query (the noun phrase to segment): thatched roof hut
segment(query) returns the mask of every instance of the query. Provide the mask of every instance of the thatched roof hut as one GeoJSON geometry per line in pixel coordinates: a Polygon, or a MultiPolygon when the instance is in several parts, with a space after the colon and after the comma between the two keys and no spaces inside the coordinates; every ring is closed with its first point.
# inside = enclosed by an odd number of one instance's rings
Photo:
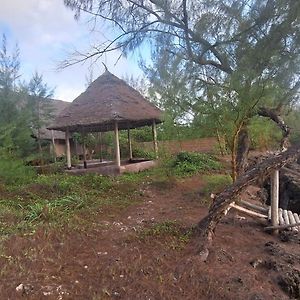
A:
{"type": "MultiPolygon", "coordinates": [[[[132,154],[130,136],[130,129],[148,125],[152,125],[154,141],[154,149],[157,154],[156,129],[156,124],[162,122],[162,112],[156,107],[148,101],[137,91],[131,87],[124,81],[118,78],[106,70],[101,76],[91,83],[87,90],[80,95],[65,109],[59,115],[48,129],[64,131],[66,134],[66,148],[68,168],[71,168],[71,162],[69,146],[69,132],[80,132],[84,134],[90,132],[102,132],[114,130],[115,134],[116,162],[118,167],[120,167],[120,155],[118,129],[128,129],[128,139],[130,158],[132,158],[132,154]]],[[[85,163],[86,167],[86,161],[84,157],[85,163]]]]}
{"type": "Polygon", "coordinates": [[[160,123],[162,118],[162,112],[156,107],[148,101],[137,91],[131,87],[124,81],[115,76],[106,70],[105,73],[96,79],[87,89],[72,102],[70,106],[66,109],[56,118],[54,123],[49,128],[51,129],[64,131],[68,128],[70,132],[80,132],[83,130],[86,132],[101,132],[113,130],[117,120],[119,129],[135,128],[148,125],[152,125],[154,119],[156,123],[160,123]]]}

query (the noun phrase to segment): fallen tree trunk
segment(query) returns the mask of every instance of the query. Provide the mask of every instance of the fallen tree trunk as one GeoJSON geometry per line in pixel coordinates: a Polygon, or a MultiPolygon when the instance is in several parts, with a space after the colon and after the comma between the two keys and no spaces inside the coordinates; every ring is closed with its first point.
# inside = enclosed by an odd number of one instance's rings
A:
{"type": "Polygon", "coordinates": [[[200,248],[200,253],[204,255],[204,261],[208,255],[210,247],[212,243],[214,234],[216,227],[225,214],[231,203],[235,201],[242,191],[248,186],[262,177],[267,178],[274,170],[282,168],[286,164],[296,160],[300,155],[300,145],[297,145],[288,149],[287,151],[272,155],[253,167],[245,173],[233,184],[216,196],[207,216],[200,221],[197,226],[198,231],[201,233],[202,237],[200,248]]]}

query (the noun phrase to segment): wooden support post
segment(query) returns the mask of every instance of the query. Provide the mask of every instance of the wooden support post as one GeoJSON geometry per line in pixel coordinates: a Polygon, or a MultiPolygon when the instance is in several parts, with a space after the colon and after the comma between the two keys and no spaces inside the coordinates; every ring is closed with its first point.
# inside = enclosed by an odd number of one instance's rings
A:
{"type": "Polygon", "coordinates": [[[132,144],[131,139],[130,128],[129,125],[127,130],[128,136],[128,146],[129,156],[130,162],[133,158],[132,151],[132,144]]]}
{"type": "Polygon", "coordinates": [[[102,151],[103,153],[102,144],[102,132],[99,132],[99,149],[100,153],[99,154],[100,158],[100,162],[103,162],[103,155],[102,151]]]}
{"type": "Polygon", "coordinates": [[[76,159],[79,159],[78,146],[78,141],[75,139],[73,140],[75,148],[75,153],[76,159]]]}
{"type": "Polygon", "coordinates": [[[54,134],[53,130],[51,130],[51,134],[52,146],[52,153],[54,161],[55,163],[56,161],[56,154],[55,143],[54,134]]]}
{"type": "Polygon", "coordinates": [[[119,168],[121,166],[120,151],[119,140],[118,123],[119,122],[115,121],[114,131],[115,135],[115,150],[116,160],[116,164],[119,168]]]}
{"type": "Polygon", "coordinates": [[[82,140],[83,144],[82,142],[83,152],[83,161],[84,169],[87,169],[87,165],[86,152],[86,144],[85,140],[86,136],[84,132],[82,130],[82,140]]]}
{"type": "Polygon", "coordinates": [[[71,156],[70,143],[70,139],[69,141],[70,137],[69,128],[67,128],[65,134],[66,151],[67,164],[67,168],[70,169],[71,169],[71,156]]]}
{"type": "Polygon", "coordinates": [[[153,120],[152,127],[153,139],[153,143],[155,155],[156,159],[158,159],[158,150],[157,135],[156,124],[155,120],[153,120]]]}
{"type": "MultiPolygon", "coordinates": [[[[279,170],[276,170],[272,173],[271,178],[271,218],[272,226],[278,226],[279,224],[279,179],[279,170]]],[[[278,230],[274,230],[274,233],[278,233],[278,230]]]]}

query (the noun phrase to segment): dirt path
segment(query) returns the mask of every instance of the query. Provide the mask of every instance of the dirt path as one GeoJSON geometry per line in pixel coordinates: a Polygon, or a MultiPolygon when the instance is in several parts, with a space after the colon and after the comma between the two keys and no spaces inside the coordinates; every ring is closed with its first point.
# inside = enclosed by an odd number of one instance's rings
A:
{"type": "Polygon", "coordinates": [[[206,214],[207,209],[201,205],[200,197],[201,182],[197,176],[173,184],[162,186],[144,183],[139,190],[140,202],[122,211],[104,210],[97,212],[89,228],[82,227],[79,219],[77,228],[52,228],[48,226],[41,228],[31,236],[15,236],[7,241],[5,253],[0,259],[1,272],[0,281],[0,299],[74,299],[211,299],[290,299],[278,285],[278,271],[270,261],[270,245],[286,248],[295,252],[298,246],[279,245],[278,239],[264,233],[260,224],[250,218],[235,221],[230,214],[217,229],[215,244],[215,249],[207,263],[200,262],[196,256],[197,238],[190,235],[191,227],[206,214]]]}

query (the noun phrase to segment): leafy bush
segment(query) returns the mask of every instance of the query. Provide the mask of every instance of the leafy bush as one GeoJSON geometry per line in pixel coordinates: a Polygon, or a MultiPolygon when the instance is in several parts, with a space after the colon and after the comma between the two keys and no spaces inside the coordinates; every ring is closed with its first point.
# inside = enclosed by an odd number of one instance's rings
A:
{"type": "Polygon", "coordinates": [[[134,158],[142,158],[151,159],[155,159],[155,155],[154,152],[151,151],[147,151],[140,148],[135,148],[132,153],[134,158]]]}
{"type": "Polygon", "coordinates": [[[215,157],[211,155],[203,153],[181,152],[177,154],[174,160],[171,161],[171,166],[174,170],[176,175],[180,176],[184,176],[191,175],[195,173],[203,171],[220,170],[222,167],[221,163],[217,161],[215,157]]]}
{"type": "Polygon", "coordinates": [[[204,176],[205,186],[203,189],[203,192],[205,196],[209,196],[212,193],[217,194],[215,193],[220,193],[224,188],[231,184],[232,184],[232,179],[230,175],[214,174],[216,175],[210,175],[204,176]]]}
{"type": "Polygon", "coordinates": [[[4,182],[5,184],[12,185],[18,185],[27,183],[31,182],[36,175],[36,174],[35,170],[31,167],[29,166],[25,166],[25,165],[22,160],[15,158],[14,158],[6,157],[8,158],[0,157],[0,181],[4,182]]]}

